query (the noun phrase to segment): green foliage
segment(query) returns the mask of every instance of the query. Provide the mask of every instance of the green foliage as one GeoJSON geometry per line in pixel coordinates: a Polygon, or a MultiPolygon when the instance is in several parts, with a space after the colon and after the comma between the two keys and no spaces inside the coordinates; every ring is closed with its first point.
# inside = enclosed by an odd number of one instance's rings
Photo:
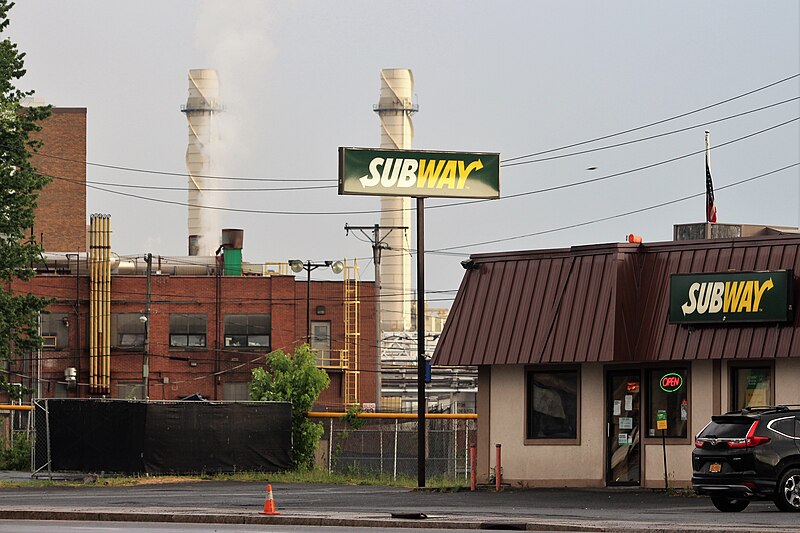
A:
{"type": "Polygon", "coordinates": [[[5,470],[28,471],[31,466],[31,445],[28,439],[23,435],[19,435],[14,437],[13,445],[7,448],[5,447],[4,443],[0,442],[0,470],[5,470]]]}
{"type": "MultiPolygon", "coordinates": [[[[28,280],[34,275],[30,265],[42,252],[40,245],[26,238],[26,234],[33,226],[38,193],[49,179],[35,172],[30,155],[41,147],[41,142],[30,137],[42,128],[37,124],[51,113],[49,107],[24,107],[20,102],[35,93],[18,89],[15,83],[25,75],[24,55],[6,35],[0,42],[0,311],[0,361],[10,361],[15,354],[25,353],[38,347],[41,341],[37,333],[38,314],[48,304],[47,300],[28,294],[14,294],[10,289],[11,282],[16,279],[28,280]]],[[[7,0],[0,0],[0,33],[5,33],[10,23],[8,13],[14,4],[7,0]]],[[[0,391],[9,389],[5,375],[0,373],[0,391]]]]}
{"type": "Polygon", "coordinates": [[[307,414],[312,408],[320,393],[331,384],[327,373],[316,367],[316,360],[308,345],[304,344],[295,349],[294,354],[290,355],[279,349],[266,355],[266,367],[253,369],[249,390],[251,399],[257,401],[283,401],[292,403],[292,428],[294,463],[296,469],[312,468],[316,448],[323,433],[323,426],[308,419],[307,414]]]}
{"type": "Polygon", "coordinates": [[[359,405],[355,404],[349,407],[346,412],[342,417],[346,422],[351,429],[356,430],[360,429],[366,424],[366,420],[358,416],[364,411],[359,405]]]}

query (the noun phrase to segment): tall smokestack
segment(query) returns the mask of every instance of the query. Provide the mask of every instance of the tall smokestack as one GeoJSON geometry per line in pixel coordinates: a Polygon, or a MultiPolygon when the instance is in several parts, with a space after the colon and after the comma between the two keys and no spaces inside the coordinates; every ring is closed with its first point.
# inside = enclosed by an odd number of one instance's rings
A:
{"type": "MultiPolygon", "coordinates": [[[[381,269],[381,325],[383,331],[409,331],[411,327],[411,268],[409,230],[383,230],[382,240],[389,248],[382,254],[381,269]]],[[[413,75],[410,69],[382,69],[380,73],[381,87],[379,102],[374,108],[380,119],[381,127],[381,148],[392,149],[411,149],[413,140],[413,127],[411,116],[418,109],[413,103],[413,75]]],[[[382,197],[380,226],[385,227],[403,227],[410,228],[411,216],[411,199],[407,197],[382,197]]]]}
{"type": "Polygon", "coordinates": [[[216,134],[213,127],[214,115],[222,109],[219,103],[219,79],[216,71],[212,69],[193,69],[188,72],[189,87],[187,103],[180,108],[186,115],[188,122],[188,143],[185,160],[189,176],[188,185],[188,236],[188,252],[190,256],[200,255],[205,256],[213,255],[218,245],[219,230],[212,227],[208,211],[196,206],[208,204],[205,177],[212,173],[212,145],[216,134]]]}

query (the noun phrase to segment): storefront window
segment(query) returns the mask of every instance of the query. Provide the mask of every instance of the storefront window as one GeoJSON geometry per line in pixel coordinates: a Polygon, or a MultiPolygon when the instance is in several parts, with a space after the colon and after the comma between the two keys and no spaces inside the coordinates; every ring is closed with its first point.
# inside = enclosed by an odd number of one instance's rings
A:
{"type": "Polygon", "coordinates": [[[579,372],[575,370],[554,371],[532,370],[527,373],[527,426],[526,435],[527,439],[577,439],[578,435],[577,425],[578,415],[578,396],[579,372]]]}
{"type": "Polygon", "coordinates": [[[771,370],[769,367],[736,367],[731,370],[732,380],[732,405],[734,410],[739,410],[745,407],[764,406],[772,405],[772,397],[771,370]]]}
{"type": "Polygon", "coordinates": [[[663,430],[666,437],[686,438],[687,434],[689,406],[688,401],[688,370],[684,368],[670,368],[668,369],[653,369],[648,371],[648,420],[649,436],[661,436],[664,422],[666,422],[666,430],[663,430]]]}

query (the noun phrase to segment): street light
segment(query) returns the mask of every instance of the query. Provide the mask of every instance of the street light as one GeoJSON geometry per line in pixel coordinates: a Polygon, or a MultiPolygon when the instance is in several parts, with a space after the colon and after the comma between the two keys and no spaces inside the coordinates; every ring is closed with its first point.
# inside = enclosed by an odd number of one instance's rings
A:
{"type": "Polygon", "coordinates": [[[317,263],[310,261],[303,262],[302,260],[293,259],[288,261],[289,266],[294,273],[298,273],[304,270],[307,272],[307,318],[306,322],[307,328],[306,343],[311,346],[311,329],[310,306],[310,298],[311,272],[321,267],[330,267],[334,274],[340,274],[344,269],[344,264],[340,261],[332,261],[328,260],[323,262],[317,263]]]}

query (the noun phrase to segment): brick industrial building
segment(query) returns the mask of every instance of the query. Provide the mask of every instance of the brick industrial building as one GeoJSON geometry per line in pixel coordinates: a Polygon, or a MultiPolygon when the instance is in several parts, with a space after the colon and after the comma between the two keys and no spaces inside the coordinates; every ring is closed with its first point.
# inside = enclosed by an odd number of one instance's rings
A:
{"type": "MultiPolygon", "coordinates": [[[[87,266],[66,261],[55,269],[44,269],[28,283],[16,282],[13,289],[56,299],[42,318],[42,333],[46,343],[41,352],[22,359],[17,370],[24,385],[39,391],[40,397],[90,397],[178,399],[197,394],[209,399],[230,400],[247,399],[247,387],[253,367],[263,365],[265,352],[277,349],[289,351],[306,341],[306,284],[289,275],[224,276],[211,269],[207,275],[176,275],[156,270],[159,258],[154,257],[148,304],[147,276],[143,274],[112,274],[110,281],[110,347],[108,359],[108,384],[91,387],[90,337],[97,334],[92,325],[92,280],[87,266]],[[71,382],[69,369],[74,369],[75,385],[71,382]],[[146,364],[147,381],[142,376],[146,364]]],[[[348,403],[376,403],[376,372],[373,282],[358,282],[358,299],[345,300],[343,281],[312,281],[310,307],[313,346],[317,353],[318,365],[327,371],[332,384],[319,398],[318,409],[340,410],[348,403]],[[355,326],[348,331],[345,316],[353,305],[359,307],[355,326]]]]}
{"type": "Polygon", "coordinates": [[[253,367],[263,365],[265,352],[278,349],[290,351],[307,340],[307,304],[313,333],[309,337],[320,367],[326,369],[332,383],[319,399],[317,409],[340,410],[346,405],[376,403],[377,390],[374,283],[357,281],[357,266],[347,264],[342,281],[311,281],[309,302],[306,281],[298,281],[286,270],[277,275],[261,264],[241,264],[241,236],[237,247],[229,247],[218,257],[168,258],[154,255],[149,270],[142,256],[121,258],[111,253],[110,216],[92,216],[93,230],[87,233],[86,185],[86,108],[55,108],[37,136],[45,145],[32,161],[40,173],[54,178],[40,193],[33,236],[46,251],[31,282],[14,282],[11,290],[54,299],[41,320],[41,333],[46,341],[40,353],[20,354],[8,369],[10,381],[25,385],[40,397],[88,397],[176,399],[198,394],[207,399],[232,400],[247,399],[247,387],[253,367]],[[238,270],[231,276],[222,260],[238,255],[238,270]],[[105,230],[94,228],[95,222],[105,222],[105,230]],[[102,242],[96,238],[103,233],[108,238],[102,242]]]}
{"type": "Polygon", "coordinates": [[[32,233],[35,239],[42,244],[45,250],[56,252],[77,252],[86,250],[86,115],[86,108],[53,108],[51,116],[42,123],[43,129],[35,136],[45,144],[40,154],[33,155],[33,164],[41,174],[51,177],[52,181],[40,192],[35,224],[32,233]]]}

